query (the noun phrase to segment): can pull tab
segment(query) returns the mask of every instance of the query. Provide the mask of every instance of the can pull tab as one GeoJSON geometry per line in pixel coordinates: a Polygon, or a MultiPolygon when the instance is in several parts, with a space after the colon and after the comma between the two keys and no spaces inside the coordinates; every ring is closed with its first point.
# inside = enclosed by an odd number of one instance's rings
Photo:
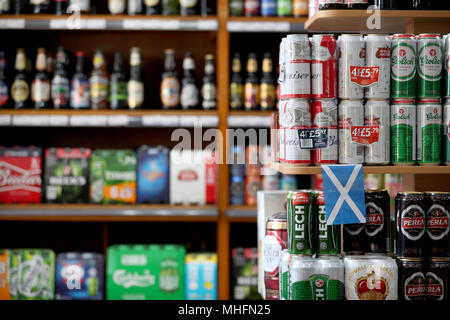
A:
{"type": "Polygon", "coordinates": [[[285,81],[286,75],[285,71],[286,67],[284,62],[283,62],[280,69],[280,72],[278,80],[279,83],[283,83],[285,81]]]}

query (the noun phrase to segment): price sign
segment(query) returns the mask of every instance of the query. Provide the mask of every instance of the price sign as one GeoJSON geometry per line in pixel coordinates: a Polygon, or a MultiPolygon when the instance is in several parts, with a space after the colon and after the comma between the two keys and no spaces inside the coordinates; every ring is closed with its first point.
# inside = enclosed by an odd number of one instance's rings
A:
{"type": "Polygon", "coordinates": [[[351,132],[352,142],[354,142],[365,145],[368,145],[379,141],[380,127],[378,126],[352,126],[351,128],[351,132]]]}
{"type": "Polygon", "coordinates": [[[316,128],[314,129],[300,129],[298,130],[300,145],[300,149],[315,149],[326,148],[328,145],[328,128],[316,128]]]}
{"type": "Polygon", "coordinates": [[[350,66],[351,83],[352,81],[362,87],[368,87],[379,82],[379,75],[380,67],[368,67],[350,66]]]}

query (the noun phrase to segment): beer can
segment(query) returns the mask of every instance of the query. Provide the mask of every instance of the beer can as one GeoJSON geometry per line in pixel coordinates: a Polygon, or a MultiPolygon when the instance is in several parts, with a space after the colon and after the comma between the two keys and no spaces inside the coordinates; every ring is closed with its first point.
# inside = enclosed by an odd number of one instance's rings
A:
{"type": "Polygon", "coordinates": [[[347,300],[397,300],[398,296],[398,268],[394,259],[386,256],[348,256],[344,258],[345,272],[345,296],[347,300]]]}
{"type": "Polygon", "coordinates": [[[443,161],[446,165],[450,165],[450,99],[446,99],[446,100],[443,106],[443,134],[444,154],[443,161]]]}
{"type": "Polygon", "coordinates": [[[391,110],[391,119],[390,123],[391,129],[391,161],[393,165],[410,165],[415,164],[416,160],[416,106],[413,99],[396,99],[392,101],[391,110]]]}
{"type": "Polygon", "coordinates": [[[426,214],[425,211],[425,196],[423,193],[415,192],[399,192],[396,197],[395,201],[396,223],[396,255],[399,257],[422,257],[424,253],[425,227],[426,214]]]}
{"type": "Polygon", "coordinates": [[[450,207],[450,192],[426,192],[425,195],[426,219],[426,233],[425,240],[426,256],[431,257],[449,257],[449,229],[450,207]]]}
{"type": "Polygon", "coordinates": [[[443,96],[447,98],[450,98],[450,39],[449,35],[445,35],[443,41],[444,45],[443,49],[444,63],[443,69],[444,81],[444,91],[443,96]]]}
{"type": "Polygon", "coordinates": [[[443,65],[442,42],[439,34],[420,34],[418,37],[417,49],[418,73],[419,74],[418,81],[418,98],[441,98],[441,85],[443,65]]]}
{"type": "Polygon", "coordinates": [[[367,250],[367,237],[365,231],[365,223],[354,223],[352,224],[345,224],[343,228],[343,250],[346,255],[359,255],[364,254],[367,250]]]}
{"type": "Polygon", "coordinates": [[[364,106],[360,100],[350,101],[352,100],[342,100],[338,109],[338,129],[339,151],[339,163],[346,164],[362,164],[364,161],[364,149],[362,145],[352,142],[351,131],[351,126],[362,126],[364,123],[364,106]]]}
{"type": "Polygon", "coordinates": [[[282,38],[282,39],[280,43],[279,50],[279,75],[278,79],[279,89],[279,97],[278,102],[280,102],[280,100],[284,100],[286,95],[287,89],[286,84],[287,86],[286,77],[286,66],[287,68],[286,59],[286,47],[287,39],[286,37],[282,38]]]}
{"type": "Polygon", "coordinates": [[[338,48],[338,59],[339,77],[338,75],[339,83],[338,88],[339,94],[339,98],[344,99],[364,99],[364,89],[357,84],[351,81],[351,66],[363,67],[365,64],[365,44],[362,37],[360,35],[352,34],[344,34],[338,38],[337,44],[338,48]]]}
{"type": "Polygon", "coordinates": [[[442,147],[441,143],[442,135],[442,106],[439,99],[424,99],[419,101],[417,108],[417,158],[419,165],[426,166],[439,165],[442,161],[441,157],[442,147]]]}
{"type": "Polygon", "coordinates": [[[311,108],[309,103],[307,100],[299,99],[290,99],[281,102],[279,113],[280,127],[279,133],[280,135],[280,162],[287,163],[299,166],[309,166],[312,161],[310,149],[301,149],[300,141],[298,133],[298,129],[306,129],[311,128],[311,108]]]}
{"type": "Polygon", "coordinates": [[[19,293],[18,289],[19,283],[19,267],[21,259],[21,250],[17,249],[8,250],[7,270],[8,288],[11,301],[12,300],[19,300],[19,293]]]}
{"type": "Polygon", "coordinates": [[[315,260],[311,257],[307,257],[295,255],[291,255],[291,260],[289,263],[289,294],[290,300],[311,300],[311,289],[309,285],[309,279],[314,275],[315,267],[315,260]]]}
{"type": "Polygon", "coordinates": [[[311,70],[312,99],[336,99],[338,94],[337,89],[337,44],[334,35],[328,34],[322,35],[313,35],[311,43],[312,50],[311,70]]]}
{"type": "Polygon", "coordinates": [[[365,126],[377,126],[380,128],[378,141],[368,145],[365,148],[365,163],[371,165],[390,164],[390,116],[390,106],[387,100],[368,100],[364,109],[365,116],[364,123],[365,126]]]}
{"type": "Polygon", "coordinates": [[[367,190],[365,196],[365,204],[366,216],[365,231],[367,239],[367,252],[370,253],[384,254],[388,252],[387,248],[389,248],[390,238],[390,198],[387,190],[374,189],[376,190],[367,190]]]}
{"type": "Polygon", "coordinates": [[[292,0],[277,0],[276,3],[276,12],[279,17],[292,16],[293,12],[292,0]]]}
{"type": "Polygon", "coordinates": [[[424,258],[397,258],[398,270],[398,278],[399,300],[425,300],[425,296],[426,286],[424,270],[424,258]]]}
{"type": "Polygon", "coordinates": [[[285,74],[284,78],[285,84],[285,90],[281,95],[281,99],[307,99],[311,98],[311,52],[309,39],[306,34],[292,34],[287,36],[285,44],[285,74]]]}
{"type": "Polygon", "coordinates": [[[416,98],[416,72],[417,74],[416,62],[417,42],[415,36],[411,34],[395,34],[391,41],[391,98],[416,98]]]}
{"type": "Polygon", "coordinates": [[[318,256],[331,255],[338,255],[340,252],[340,226],[334,225],[327,225],[325,205],[325,200],[323,191],[318,191],[315,201],[315,213],[314,217],[315,221],[315,236],[316,238],[314,242],[315,244],[315,252],[318,256]]]}
{"type": "Polygon", "coordinates": [[[426,272],[425,276],[426,282],[426,300],[447,300],[448,296],[448,285],[449,267],[449,263],[448,258],[436,258],[432,257],[432,258],[427,259],[426,266],[426,272]]]}
{"type": "Polygon", "coordinates": [[[315,149],[312,151],[313,155],[313,161],[315,165],[328,164],[334,164],[338,162],[338,140],[337,117],[338,108],[334,100],[317,100],[313,102],[312,112],[313,116],[313,128],[327,129],[328,133],[327,142],[327,147],[323,148],[315,149]]]}
{"type": "Polygon", "coordinates": [[[284,249],[282,252],[279,268],[279,300],[290,300],[289,295],[289,265],[290,255],[287,249],[284,249]]]}
{"type": "Polygon", "coordinates": [[[315,195],[311,192],[305,191],[301,191],[297,192],[291,192],[288,197],[287,214],[288,250],[290,254],[305,255],[313,255],[312,232],[313,234],[312,226],[313,204],[315,195]]]}
{"type": "Polygon", "coordinates": [[[371,34],[365,37],[366,47],[366,67],[379,67],[379,76],[378,83],[374,84],[367,88],[365,88],[365,97],[368,99],[388,99],[390,96],[390,90],[391,68],[390,64],[391,50],[390,39],[385,35],[371,34]]]}

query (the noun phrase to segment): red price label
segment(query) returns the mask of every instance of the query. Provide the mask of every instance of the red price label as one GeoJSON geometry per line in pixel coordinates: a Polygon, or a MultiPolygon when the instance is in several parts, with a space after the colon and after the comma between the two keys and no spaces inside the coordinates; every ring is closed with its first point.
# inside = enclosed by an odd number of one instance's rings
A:
{"type": "Polygon", "coordinates": [[[353,82],[363,87],[367,87],[371,85],[379,82],[379,75],[380,67],[368,67],[350,66],[351,82],[353,82]]]}
{"type": "Polygon", "coordinates": [[[355,142],[361,144],[368,145],[379,141],[380,126],[352,126],[351,128],[351,132],[352,142],[355,142]]]}

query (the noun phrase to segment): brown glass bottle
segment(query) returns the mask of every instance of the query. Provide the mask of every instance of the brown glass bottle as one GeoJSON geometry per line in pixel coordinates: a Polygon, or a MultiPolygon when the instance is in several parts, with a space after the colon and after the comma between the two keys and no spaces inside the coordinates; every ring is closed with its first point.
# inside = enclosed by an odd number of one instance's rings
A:
{"type": "Polygon", "coordinates": [[[103,55],[101,50],[96,50],[93,60],[93,69],[91,73],[89,81],[90,89],[90,100],[91,108],[95,110],[98,109],[108,109],[109,107],[108,97],[109,79],[109,75],[106,68],[106,63],[103,55]]]}
{"type": "Polygon", "coordinates": [[[254,110],[258,109],[260,101],[259,102],[260,96],[260,86],[258,76],[258,65],[256,55],[255,53],[249,53],[247,63],[246,69],[247,73],[247,77],[245,82],[244,93],[244,104],[245,110],[254,110]]]}
{"type": "Polygon", "coordinates": [[[345,7],[344,0],[319,0],[319,10],[338,9],[344,9],[345,7]]]}
{"type": "Polygon", "coordinates": [[[273,75],[273,69],[272,58],[270,53],[265,53],[262,64],[262,72],[263,72],[261,80],[260,91],[260,104],[262,110],[271,110],[275,108],[276,96],[276,90],[275,83],[273,75]]]}
{"type": "Polygon", "coordinates": [[[230,86],[230,108],[233,110],[239,110],[243,108],[244,96],[244,87],[243,80],[241,74],[242,69],[241,64],[240,54],[235,52],[231,63],[232,67],[232,70],[230,86]]]}
{"type": "Polygon", "coordinates": [[[15,63],[15,77],[11,87],[11,95],[13,102],[14,108],[18,109],[30,107],[28,103],[30,95],[30,89],[28,81],[28,76],[26,72],[26,58],[24,49],[20,48],[17,51],[15,63]]]}
{"type": "Polygon", "coordinates": [[[164,65],[165,69],[162,75],[162,80],[160,90],[160,96],[163,109],[174,109],[179,108],[180,98],[180,82],[177,76],[176,67],[175,56],[174,58],[175,53],[173,49],[165,49],[165,60],[164,65]]]}
{"type": "Polygon", "coordinates": [[[46,72],[46,64],[47,60],[46,57],[46,50],[43,48],[39,48],[37,52],[36,63],[35,67],[36,73],[31,85],[31,99],[34,105],[34,109],[39,109],[48,108],[50,104],[50,81],[47,73],[46,72]]]}

